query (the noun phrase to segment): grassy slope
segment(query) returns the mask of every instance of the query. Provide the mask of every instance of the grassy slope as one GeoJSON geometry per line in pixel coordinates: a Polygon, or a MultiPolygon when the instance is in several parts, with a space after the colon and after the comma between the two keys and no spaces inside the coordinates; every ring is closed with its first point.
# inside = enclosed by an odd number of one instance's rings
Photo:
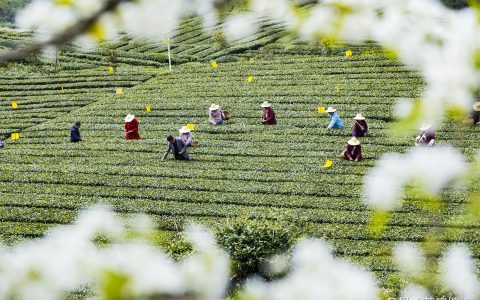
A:
{"type": "MultiPolygon", "coordinates": [[[[114,86],[130,87],[121,76],[107,75],[103,69],[86,71],[89,75],[81,78],[83,93],[76,94],[82,107],[68,108],[55,80],[49,78],[34,84],[38,89],[25,89],[23,79],[14,84],[8,84],[9,76],[1,81],[0,95],[4,109],[0,129],[23,128],[21,141],[7,143],[8,147],[0,152],[2,163],[0,167],[0,230],[5,241],[14,241],[23,237],[35,237],[43,234],[49,226],[71,222],[79,208],[98,203],[109,203],[122,213],[146,212],[157,220],[163,230],[176,231],[187,219],[214,225],[226,218],[242,214],[259,215],[286,214],[289,218],[306,220],[313,235],[326,238],[335,244],[337,253],[358,262],[374,271],[386,282],[387,275],[396,272],[390,261],[391,244],[396,241],[421,241],[426,233],[434,224],[431,213],[424,209],[415,195],[409,195],[403,207],[393,214],[388,230],[380,237],[372,238],[365,232],[369,211],[360,201],[363,176],[381,154],[391,151],[406,152],[411,145],[412,137],[398,138],[389,136],[388,126],[391,121],[391,104],[400,97],[416,98],[421,94],[422,82],[416,74],[380,54],[374,47],[355,48],[353,58],[342,57],[342,47],[326,51],[300,45],[286,50],[278,43],[232,58],[237,62],[220,63],[218,69],[212,69],[207,62],[191,62],[175,67],[171,74],[163,73],[141,84],[149,75],[135,73],[132,88],[125,88],[125,95],[113,95],[114,86]],[[178,128],[189,121],[198,124],[195,136],[203,146],[191,150],[193,162],[160,161],[167,134],[176,134],[178,128]],[[349,137],[352,117],[360,111],[370,120],[371,136],[362,139],[366,160],[355,164],[336,158],[349,137]],[[232,111],[234,118],[226,127],[213,127],[206,123],[206,110],[213,101],[232,111]],[[326,131],[327,118],[315,112],[318,104],[336,106],[346,125],[346,130],[326,131]],[[122,131],[123,118],[129,111],[140,118],[140,142],[125,142],[122,131]],[[264,99],[274,104],[279,124],[273,127],[259,125],[261,111],[259,105],[264,99]],[[73,119],[83,120],[82,133],[86,141],[77,145],[68,143],[68,128],[73,119]],[[24,98],[30,100],[21,106],[24,110],[13,111],[8,108],[9,100],[24,98]],[[332,159],[335,165],[326,171],[322,166],[326,159],[332,159]],[[42,86],[48,87],[44,96],[26,96],[43,92],[42,86]],[[245,82],[248,75],[255,76],[252,84],[245,82]],[[147,114],[143,108],[148,105],[154,110],[147,114]],[[87,84],[91,78],[96,89],[87,84]],[[61,109],[59,113],[48,104],[61,109]]],[[[459,241],[469,244],[476,256],[480,255],[478,223],[471,223],[457,217],[462,211],[462,192],[451,191],[447,197],[445,217],[451,220],[450,235],[444,242],[459,241]]],[[[466,153],[473,153],[474,139],[459,139],[451,126],[438,133],[440,138],[463,148],[466,153]]],[[[466,136],[478,137],[479,133],[467,128],[466,136]]],[[[74,90],[73,76],[66,84],[74,90]]],[[[120,70],[129,70],[129,65],[121,65],[120,70]]],[[[135,53],[139,43],[128,50],[135,53]]],[[[209,60],[207,54],[198,60],[209,60]]],[[[207,41],[201,38],[198,47],[207,41]]]]}

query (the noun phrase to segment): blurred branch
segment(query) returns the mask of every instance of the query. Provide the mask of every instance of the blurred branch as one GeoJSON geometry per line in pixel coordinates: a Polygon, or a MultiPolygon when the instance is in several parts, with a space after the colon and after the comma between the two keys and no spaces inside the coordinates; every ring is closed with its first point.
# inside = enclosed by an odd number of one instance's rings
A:
{"type": "Polygon", "coordinates": [[[0,54],[0,63],[17,60],[43,49],[52,46],[59,46],[65,44],[86,31],[98,21],[103,14],[115,10],[121,2],[127,2],[133,0],[107,0],[102,8],[88,18],[81,20],[76,24],[69,28],[57,34],[50,39],[45,41],[26,45],[20,47],[0,54]]]}

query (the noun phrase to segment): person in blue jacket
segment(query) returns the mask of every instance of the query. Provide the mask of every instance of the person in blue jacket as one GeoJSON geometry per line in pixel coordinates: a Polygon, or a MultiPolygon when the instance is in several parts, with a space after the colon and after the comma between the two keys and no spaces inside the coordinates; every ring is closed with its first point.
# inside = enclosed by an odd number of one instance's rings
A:
{"type": "Polygon", "coordinates": [[[0,148],[3,148],[4,146],[4,144],[5,136],[1,135],[3,136],[0,136],[0,148]]]}
{"type": "Polygon", "coordinates": [[[78,142],[82,141],[80,134],[79,127],[80,129],[81,122],[79,121],[75,121],[72,125],[70,129],[70,138],[71,142],[78,142]]]}
{"type": "Polygon", "coordinates": [[[340,118],[336,112],[336,111],[337,110],[332,107],[328,107],[328,110],[327,108],[326,113],[328,113],[331,120],[330,124],[328,125],[327,129],[335,129],[333,128],[339,129],[343,129],[344,127],[344,126],[340,118]]]}

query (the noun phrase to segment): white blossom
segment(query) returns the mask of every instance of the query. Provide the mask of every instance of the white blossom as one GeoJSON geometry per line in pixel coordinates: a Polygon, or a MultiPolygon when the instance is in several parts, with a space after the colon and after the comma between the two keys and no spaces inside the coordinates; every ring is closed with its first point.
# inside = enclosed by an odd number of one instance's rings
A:
{"type": "Polygon", "coordinates": [[[387,154],[381,157],[374,168],[365,176],[364,195],[364,199],[365,203],[374,208],[382,210],[390,210],[398,207],[403,196],[403,189],[406,183],[412,180],[419,182],[429,192],[433,195],[438,194],[447,184],[458,179],[465,174],[467,167],[462,155],[456,150],[450,147],[439,147],[430,148],[418,147],[405,154],[387,154]]]}
{"type": "Polygon", "coordinates": [[[417,275],[424,270],[425,266],[425,258],[422,251],[418,245],[411,242],[404,242],[396,245],[393,249],[393,257],[395,262],[401,271],[409,275],[417,275]]]}
{"type": "Polygon", "coordinates": [[[181,267],[184,273],[186,283],[189,289],[195,293],[201,295],[201,299],[213,300],[217,299],[221,299],[224,295],[228,283],[229,275],[229,260],[227,254],[222,250],[217,247],[214,236],[211,232],[200,226],[190,225],[185,231],[185,238],[192,243],[195,250],[193,254],[183,259],[181,267]]]}
{"type": "Polygon", "coordinates": [[[368,300],[377,298],[378,290],[375,280],[371,274],[354,266],[352,263],[334,258],[331,247],[325,241],[319,240],[305,240],[298,243],[294,250],[293,257],[293,264],[291,272],[283,278],[272,282],[264,282],[259,279],[253,279],[247,283],[246,294],[255,299],[262,299],[285,300],[302,299],[306,300],[313,299],[363,299],[368,300]]]}
{"type": "Polygon", "coordinates": [[[429,292],[423,287],[418,285],[412,284],[410,284],[403,289],[400,295],[401,300],[402,299],[429,299],[431,296],[429,292]]]}
{"type": "Polygon", "coordinates": [[[477,299],[480,295],[480,283],[477,278],[475,265],[472,259],[472,256],[469,250],[463,245],[455,245],[450,247],[443,257],[440,263],[440,269],[442,280],[446,287],[450,289],[458,296],[467,299],[477,299]]]}
{"type": "Polygon", "coordinates": [[[253,36],[257,33],[259,29],[259,25],[258,21],[254,16],[247,14],[238,14],[231,16],[227,17],[223,25],[223,29],[226,37],[229,41],[237,41],[248,38],[253,36]]]}

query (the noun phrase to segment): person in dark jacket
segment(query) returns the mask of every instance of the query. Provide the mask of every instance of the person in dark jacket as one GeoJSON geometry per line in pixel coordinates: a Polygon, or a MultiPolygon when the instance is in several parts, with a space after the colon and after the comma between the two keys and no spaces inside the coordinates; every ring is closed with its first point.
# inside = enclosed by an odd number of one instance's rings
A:
{"type": "Polygon", "coordinates": [[[138,135],[139,125],[138,121],[133,114],[128,114],[125,119],[125,128],[126,140],[139,140],[140,138],[139,133],[138,135]]]}
{"type": "Polygon", "coordinates": [[[274,111],[270,104],[266,101],[261,104],[262,109],[263,107],[262,124],[267,125],[275,125],[276,123],[276,119],[274,111]]]}
{"type": "Polygon", "coordinates": [[[79,129],[81,125],[81,122],[79,121],[75,121],[72,125],[70,129],[70,138],[71,142],[78,142],[82,141],[79,129]]]}
{"type": "Polygon", "coordinates": [[[355,121],[354,122],[352,129],[352,136],[357,137],[363,137],[367,136],[368,132],[368,126],[365,120],[365,116],[364,118],[361,113],[358,113],[354,118],[355,121]]]}
{"type": "Polygon", "coordinates": [[[347,160],[352,161],[359,161],[363,158],[362,155],[362,151],[361,147],[360,142],[356,137],[352,137],[347,143],[345,150],[341,153],[341,157],[347,160]]]}
{"type": "Polygon", "coordinates": [[[189,154],[187,149],[188,145],[187,145],[179,138],[175,138],[171,135],[167,137],[168,145],[168,146],[161,160],[163,161],[166,158],[170,151],[172,151],[173,155],[176,160],[189,160],[189,154]]]}
{"type": "Polygon", "coordinates": [[[3,136],[0,136],[0,148],[3,148],[4,146],[4,144],[5,136],[1,135],[3,136]]]}
{"type": "Polygon", "coordinates": [[[421,126],[419,130],[420,130],[419,134],[416,138],[415,142],[415,146],[434,147],[436,142],[436,135],[434,130],[433,132],[432,126],[429,124],[425,124],[421,126]]]}
{"type": "Polygon", "coordinates": [[[471,116],[473,123],[473,125],[480,125],[480,100],[479,102],[475,102],[472,109],[471,116]]]}

